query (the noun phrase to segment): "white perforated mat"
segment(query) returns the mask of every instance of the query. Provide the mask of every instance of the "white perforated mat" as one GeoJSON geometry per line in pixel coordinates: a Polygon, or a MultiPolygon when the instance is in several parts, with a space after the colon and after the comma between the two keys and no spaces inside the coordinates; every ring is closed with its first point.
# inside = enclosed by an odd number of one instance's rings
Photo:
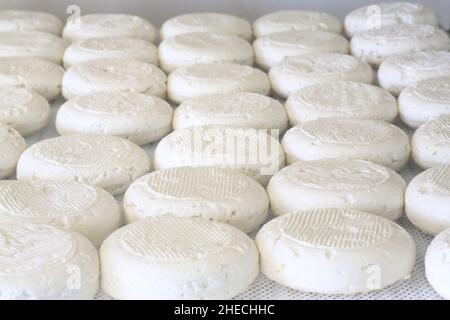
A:
{"type": "MultiPolygon", "coordinates": [[[[301,292],[284,287],[268,279],[264,275],[260,274],[254,284],[243,293],[239,295],[236,299],[259,299],[263,300],[270,299],[305,299],[309,300],[336,299],[399,299],[403,300],[414,299],[441,299],[439,295],[435,293],[425,278],[424,257],[427,248],[432,238],[424,234],[413,226],[404,215],[399,222],[413,237],[417,247],[417,256],[415,268],[410,279],[399,282],[383,290],[372,292],[367,294],[353,295],[349,296],[343,295],[321,295],[301,292]]],[[[64,101],[61,98],[52,104],[53,112],[53,118],[50,125],[44,130],[26,139],[29,146],[36,142],[46,138],[58,136],[54,126],[54,118],[59,105],[64,101]]],[[[421,171],[421,170],[411,162],[401,173],[407,183],[421,171]]],[[[97,294],[96,299],[103,300],[112,298],[101,291],[97,294]]],[[[154,150],[155,144],[145,147],[145,149],[151,157],[154,150]]],[[[396,124],[411,135],[412,131],[404,127],[400,122],[396,124]]],[[[121,197],[117,198],[121,203],[121,197]]]]}

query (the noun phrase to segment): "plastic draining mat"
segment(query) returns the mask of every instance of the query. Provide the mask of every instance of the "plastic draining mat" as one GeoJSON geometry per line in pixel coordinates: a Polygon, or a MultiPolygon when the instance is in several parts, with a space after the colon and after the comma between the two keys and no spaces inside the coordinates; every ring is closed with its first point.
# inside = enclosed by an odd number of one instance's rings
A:
{"type": "MultiPolygon", "coordinates": [[[[413,238],[415,242],[417,251],[416,264],[410,279],[401,281],[385,289],[365,294],[349,295],[324,295],[302,292],[287,288],[267,279],[264,275],[260,274],[254,283],[245,292],[234,298],[236,299],[285,300],[340,300],[385,299],[407,300],[420,299],[441,299],[428,283],[425,276],[424,257],[427,248],[433,237],[425,235],[411,224],[405,216],[404,216],[397,222],[406,229],[413,238]]],[[[58,136],[54,126],[54,122],[56,111],[63,101],[62,98],[52,103],[52,107],[53,117],[50,124],[42,131],[28,138],[27,141],[28,146],[43,139],[58,136]]],[[[422,170],[410,162],[408,166],[400,172],[407,183],[422,170]]],[[[113,299],[100,290],[96,297],[97,300],[108,300],[113,299]]],[[[148,154],[152,159],[155,144],[144,146],[148,154]]],[[[413,131],[406,128],[400,123],[395,123],[411,136],[413,131]]],[[[121,203],[121,196],[116,199],[121,203]]],[[[254,237],[256,233],[250,235],[254,237]]]]}

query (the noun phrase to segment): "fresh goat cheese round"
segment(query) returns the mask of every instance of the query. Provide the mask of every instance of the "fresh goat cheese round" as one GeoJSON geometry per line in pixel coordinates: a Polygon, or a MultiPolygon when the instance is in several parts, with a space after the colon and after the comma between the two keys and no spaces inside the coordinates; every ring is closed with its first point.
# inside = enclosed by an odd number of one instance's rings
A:
{"type": "Polygon", "coordinates": [[[44,224],[1,222],[0,227],[0,289],[0,300],[86,300],[93,299],[99,287],[99,260],[97,251],[87,239],[77,233],[44,224]]]}
{"type": "Polygon", "coordinates": [[[105,135],[70,135],[42,140],[26,150],[19,159],[16,177],[20,180],[46,180],[77,181],[101,187],[114,195],[123,193],[132,182],[149,171],[150,164],[146,152],[135,144],[127,140],[117,137],[105,135]]]}
{"type": "Polygon", "coordinates": [[[450,229],[447,229],[435,237],[428,248],[425,257],[425,264],[426,276],[428,281],[435,291],[445,299],[450,299],[450,289],[449,285],[450,281],[450,262],[448,258],[450,251],[449,245],[450,241],[450,229]]]}
{"type": "Polygon", "coordinates": [[[227,223],[247,233],[252,232],[264,222],[268,215],[269,200],[263,186],[247,176],[236,171],[214,167],[177,167],[153,172],[140,178],[129,187],[124,197],[125,222],[129,223],[148,217],[162,215],[173,215],[181,217],[200,217],[210,220],[227,223]]]}
{"type": "Polygon", "coordinates": [[[406,183],[401,176],[392,170],[377,164],[362,160],[352,159],[348,160],[332,159],[311,161],[302,161],[286,167],[272,177],[268,185],[267,190],[270,200],[271,211],[277,216],[297,211],[324,208],[332,208],[355,209],[382,216],[392,220],[397,220],[403,213],[406,183]]]}
{"type": "Polygon", "coordinates": [[[380,120],[341,118],[321,118],[300,124],[287,131],[282,140],[282,144],[286,154],[287,163],[291,164],[300,161],[327,159],[362,159],[377,163],[397,171],[403,168],[408,162],[410,151],[409,137],[401,129],[389,123],[380,120]]]}
{"type": "Polygon", "coordinates": [[[228,225],[199,218],[184,218],[169,216],[159,216],[144,219],[125,226],[113,233],[103,244],[100,251],[102,272],[101,285],[104,291],[114,298],[123,299],[229,299],[244,291],[255,279],[259,271],[258,252],[254,243],[245,233],[228,225]]]}
{"type": "Polygon", "coordinates": [[[166,102],[160,98],[153,96],[143,94],[124,91],[104,91],[82,96],[78,96],[69,100],[59,108],[56,118],[56,129],[60,135],[81,134],[103,134],[117,136],[127,139],[139,145],[147,144],[160,139],[171,131],[172,116],[173,112],[172,107],[166,102]]]}
{"type": "Polygon", "coordinates": [[[51,34],[60,35],[63,28],[63,24],[61,20],[55,16],[47,13],[35,11],[19,10],[0,10],[0,32],[9,31],[35,31],[46,32],[51,34]]]}
{"type": "Polygon", "coordinates": [[[261,270],[268,278],[288,287],[302,291],[326,294],[349,294],[362,293],[382,289],[398,281],[409,278],[415,263],[415,244],[408,232],[392,221],[376,215],[356,210],[330,208],[296,212],[277,217],[263,226],[256,236],[256,242],[260,253],[261,270]]]}

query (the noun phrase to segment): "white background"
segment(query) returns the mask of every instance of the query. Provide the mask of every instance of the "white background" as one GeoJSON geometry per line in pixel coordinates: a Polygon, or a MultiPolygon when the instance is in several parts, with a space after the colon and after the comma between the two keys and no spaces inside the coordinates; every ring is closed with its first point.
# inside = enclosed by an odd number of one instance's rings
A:
{"type": "MultiPolygon", "coordinates": [[[[158,26],[167,19],[179,14],[197,11],[216,11],[234,14],[252,20],[268,12],[284,9],[305,9],[326,11],[336,15],[342,19],[350,11],[361,6],[381,2],[389,2],[390,0],[295,0],[124,0],[4,0],[0,0],[0,9],[25,9],[45,11],[56,15],[65,20],[67,17],[66,10],[69,5],[78,5],[81,9],[82,14],[98,12],[128,13],[138,15],[148,19],[158,26]]],[[[443,27],[449,30],[450,26],[450,0],[411,0],[411,1],[425,4],[433,8],[437,13],[443,27]]]]}

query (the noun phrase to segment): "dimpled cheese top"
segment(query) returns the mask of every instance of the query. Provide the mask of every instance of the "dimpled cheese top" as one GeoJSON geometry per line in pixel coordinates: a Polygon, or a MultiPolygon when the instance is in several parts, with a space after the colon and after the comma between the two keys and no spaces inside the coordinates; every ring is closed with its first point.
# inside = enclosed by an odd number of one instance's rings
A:
{"type": "Polygon", "coordinates": [[[0,10],[0,31],[38,31],[51,33],[56,35],[60,35],[63,27],[63,24],[60,19],[53,15],[47,13],[34,11],[16,10],[0,10]]]}

